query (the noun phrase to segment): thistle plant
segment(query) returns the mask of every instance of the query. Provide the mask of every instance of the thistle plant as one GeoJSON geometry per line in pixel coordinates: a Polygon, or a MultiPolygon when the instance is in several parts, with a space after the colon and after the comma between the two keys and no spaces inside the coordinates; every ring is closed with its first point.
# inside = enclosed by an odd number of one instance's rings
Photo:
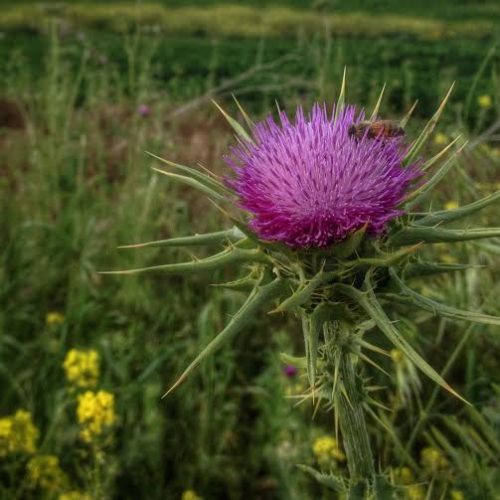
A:
{"type": "MultiPolygon", "coordinates": [[[[425,261],[421,251],[426,244],[441,242],[450,243],[500,236],[500,228],[447,229],[446,224],[470,215],[498,200],[500,192],[470,204],[450,210],[424,211],[413,209],[423,206],[432,190],[449,172],[466,143],[458,137],[433,157],[423,158],[422,152],[438,121],[452,89],[448,93],[434,115],[412,142],[403,137],[353,136],[348,130],[366,118],[364,113],[345,103],[345,74],[340,95],[333,106],[316,104],[308,114],[299,106],[293,119],[280,110],[278,123],[271,117],[255,125],[237,102],[246,125],[241,124],[219,108],[235,131],[237,144],[227,154],[228,175],[223,180],[212,173],[154,157],[168,166],[169,170],[153,169],[169,178],[188,185],[209,197],[231,221],[232,227],[217,232],[169,239],[127,246],[133,248],[156,246],[220,246],[221,250],[211,256],[182,263],[160,265],[111,273],[129,274],[149,271],[182,274],[210,271],[237,263],[241,273],[223,286],[249,292],[245,302],[223,330],[205,347],[167,391],[166,396],[182,383],[202,361],[240,332],[257,313],[291,314],[302,323],[305,356],[298,358],[284,355],[285,361],[306,369],[309,387],[304,395],[317,407],[321,405],[334,412],[336,432],[341,436],[348,466],[349,479],[308,470],[324,483],[352,498],[386,498],[392,488],[375,465],[365,415],[373,400],[363,377],[363,364],[376,365],[372,353],[386,354],[382,336],[428,377],[448,391],[461,398],[412,346],[389,317],[392,304],[422,309],[447,318],[499,325],[500,318],[462,310],[429,299],[412,289],[412,281],[419,277],[462,270],[468,266],[425,261]]],[[[368,120],[377,120],[383,92],[368,120]]],[[[411,115],[411,111],[398,124],[404,129],[411,115]]]]}

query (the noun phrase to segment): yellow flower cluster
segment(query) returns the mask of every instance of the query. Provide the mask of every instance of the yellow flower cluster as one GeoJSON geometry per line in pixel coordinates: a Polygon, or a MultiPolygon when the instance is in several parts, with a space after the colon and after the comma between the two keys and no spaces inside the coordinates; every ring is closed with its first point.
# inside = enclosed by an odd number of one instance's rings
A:
{"type": "Polygon", "coordinates": [[[190,489],[191,490],[186,490],[182,493],[181,500],[202,500],[202,497],[198,496],[196,492],[195,491],[190,489]]]}
{"type": "Polygon", "coordinates": [[[63,365],[66,377],[69,383],[79,388],[88,388],[96,386],[100,372],[99,365],[99,354],[96,350],[83,351],[75,349],[71,349],[66,356],[63,365]]]}
{"type": "Polygon", "coordinates": [[[448,144],[449,140],[448,136],[442,133],[437,133],[434,137],[434,143],[438,146],[442,146],[448,144]]]}
{"type": "Polygon", "coordinates": [[[71,491],[69,491],[59,495],[58,500],[91,500],[91,496],[85,493],[75,490],[71,491]]]}
{"type": "Polygon", "coordinates": [[[414,475],[409,467],[400,467],[395,469],[393,474],[394,478],[394,483],[398,485],[411,485],[414,481],[414,475]]]}
{"type": "Polygon", "coordinates": [[[106,391],[101,390],[97,392],[88,391],[78,396],[77,416],[78,421],[82,428],[80,434],[83,441],[90,443],[100,436],[104,430],[115,422],[116,418],[114,402],[114,395],[106,391]]]}
{"type": "Polygon", "coordinates": [[[13,453],[22,453],[31,454],[35,452],[36,448],[36,443],[39,434],[38,430],[34,424],[30,413],[24,410],[19,410],[13,415],[6,417],[0,419],[0,457],[13,453]]]}
{"type": "Polygon", "coordinates": [[[319,463],[330,463],[333,461],[340,461],[340,462],[345,460],[345,456],[340,447],[336,439],[330,436],[321,436],[314,441],[312,448],[315,456],[319,463]]]}
{"type": "Polygon", "coordinates": [[[445,202],[444,208],[447,210],[454,210],[459,208],[459,204],[455,201],[451,201],[451,200],[446,203],[445,202]]]}
{"type": "Polygon", "coordinates": [[[485,94],[478,97],[478,104],[481,108],[485,109],[489,109],[492,105],[493,103],[492,98],[489,94],[485,94]]]}
{"type": "Polygon", "coordinates": [[[446,458],[441,451],[433,447],[426,447],[421,450],[420,461],[424,469],[434,472],[437,470],[447,468],[448,462],[446,458]]]}
{"type": "Polygon", "coordinates": [[[54,311],[47,313],[46,318],[46,323],[49,327],[61,325],[64,321],[64,315],[58,312],[54,311]]]}
{"type": "Polygon", "coordinates": [[[68,480],[65,474],[62,470],[60,466],[58,457],[51,455],[39,455],[30,459],[26,467],[28,484],[33,488],[39,488],[51,492],[61,491],[67,486],[68,480]]]}
{"type": "Polygon", "coordinates": [[[395,364],[399,364],[403,362],[405,358],[404,354],[399,349],[395,349],[395,348],[390,351],[390,355],[392,360],[395,364]]]}
{"type": "Polygon", "coordinates": [[[423,487],[420,485],[412,485],[405,489],[405,498],[408,500],[425,500],[427,496],[425,492],[423,487]]]}
{"type": "Polygon", "coordinates": [[[451,500],[465,500],[465,497],[463,492],[459,490],[451,490],[450,495],[451,500]]]}
{"type": "Polygon", "coordinates": [[[306,389],[306,386],[300,381],[289,384],[287,384],[287,386],[285,390],[285,395],[288,397],[298,396],[304,393],[306,389]]]}

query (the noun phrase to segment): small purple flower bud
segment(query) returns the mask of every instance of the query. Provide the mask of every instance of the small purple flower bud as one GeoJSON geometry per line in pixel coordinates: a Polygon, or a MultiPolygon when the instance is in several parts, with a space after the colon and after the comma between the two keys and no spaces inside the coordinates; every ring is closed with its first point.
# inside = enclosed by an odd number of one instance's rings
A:
{"type": "Polygon", "coordinates": [[[293,378],[297,375],[298,371],[297,367],[296,367],[292,365],[285,365],[283,368],[283,374],[288,378],[293,378]]]}
{"type": "Polygon", "coordinates": [[[151,109],[148,105],[144,104],[140,104],[137,109],[137,113],[142,117],[146,117],[150,115],[151,111],[151,109]]]}

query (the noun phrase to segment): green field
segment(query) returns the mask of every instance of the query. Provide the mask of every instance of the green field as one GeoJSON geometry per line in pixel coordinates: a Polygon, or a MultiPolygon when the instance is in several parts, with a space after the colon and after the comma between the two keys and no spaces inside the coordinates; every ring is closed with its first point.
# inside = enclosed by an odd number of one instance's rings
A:
{"type": "MultiPolygon", "coordinates": [[[[357,12],[371,14],[395,14],[411,16],[438,18],[451,20],[476,18],[489,19],[500,17],[500,9],[495,1],[487,1],[475,2],[463,0],[459,1],[443,0],[437,2],[430,0],[423,0],[417,3],[411,0],[388,0],[384,1],[362,0],[353,0],[349,2],[331,1],[291,0],[240,0],[237,5],[253,7],[284,6],[299,9],[322,9],[335,12],[357,12]]],[[[111,0],[106,0],[106,5],[118,4],[136,5],[140,6],[146,3],[153,3],[170,7],[184,7],[188,6],[207,7],[215,5],[234,4],[231,0],[158,0],[154,2],[111,0]]],[[[78,4],[95,5],[104,3],[97,0],[65,0],[57,4],[78,4]]],[[[34,4],[33,0],[18,0],[15,4],[34,4]]],[[[13,5],[7,0],[1,0],[6,6],[13,5]]]]}
{"type": "MultiPolygon", "coordinates": [[[[149,169],[162,166],[145,151],[187,165],[202,164],[220,176],[228,173],[222,158],[235,141],[233,131],[210,101],[214,98],[243,122],[232,97],[233,93],[256,120],[276,111],[276,104],[292,113],[299,102],[307,108],[316,100],[332,102],[339,96],[342,73],[347,66],[347,101],[372,110],[384,83],[388,84],[380,110],[381,117],[401,118],[418,98],[418,105],[407,129],[407,141],[413,140],[455,80],[455,89],[436,130],[421,154],[425,160],[459,134],[470,142],[436,190],[416,211],[466,204],[497,192],[500,186],[500,80],[496,25],[500,12],[495,2],[336,2],[326,8],[333,19],[338,12],[346,32],[337,32],[334,24],[297,31],[297,17],[289,23],[278,14],[271,33],[251,34],[256,25],[235,24],[229,29],[204,17],[214,5],[224,11],[225,2],[155,2],[173,8],[192,6],[202,28],[151,29],[148,22],[120,24],[120,14],[102,14],[113,2],[78,2],[82,18],[61,15],[59,6],[34,19],[29,2],[2,2],[2,8],[20,17],[0,17],[0,380],[0,498],[77,500],[102,499],[220,499],[309,500],[339,498],[325,484],[328,473],[348,476],[343,435],[337,436],[331,411],[301,399],[308,387],[307,371],[297,363],[298,373],[283,372],[291,356],[304,356],[302,332],[298,319],[282,315],[257,314],[236,337],[203,363],[180,388],[164,400],[161,395],[208,342],[224,328],[244,302],[246,293],[211,285],[241,275],[240,264],[205,274],[170,276],[160,272],[129,276],[103,276],[102,270],[135,268],[203,258],[209,250],[168,248],[118,249],[121,245],[218,230],[233,225],[220,210],[195,191],[149,169]],[[481,29],[467,37],[453,32],[447,20],[462,28],[476,22],[481,29]],[[393,15],[413,19],[408,31],[390,24],[393,15]],[[433,35],[421,20],[446,24],[446,31],[433,35]],[[320,483],[296,464],[305,465],[323,473],[320,483]],[[361,34],[361,28],[382,19],[387,22],[361,34]]],[[[386,373],[365,362],[361,372],[378,404],[369,405],[368,428],[378,470],[399,488],[392,498],[432,500],[494,499],[500,490],[500,446],[499,326],[461,321],[390,305],[390,315],[407,340],[471,405],[465,404],[428,379],[375,328],[367,339],[391,353],[372,357],[386,373]]],[[[425,251],[427,259],[445,264],[470,263],[469,269],[417,280],[413,286],[427,298],[459,308],[499,316],[500,240],[492,238],[454,245],[434,244],[425,251]]],[[[498,227],[498,202],[456,227],[498,227]]],[[[282,1],[271,5],[322,16],[306,0],[282,1]]],[[[270,2],[238,2],[259,11],[270,2]]]]}

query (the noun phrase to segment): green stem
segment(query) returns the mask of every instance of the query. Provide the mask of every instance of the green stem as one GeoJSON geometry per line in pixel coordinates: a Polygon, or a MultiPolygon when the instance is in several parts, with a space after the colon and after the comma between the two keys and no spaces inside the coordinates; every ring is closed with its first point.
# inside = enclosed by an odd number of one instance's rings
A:
{"type": "Polygon", "coordinates": [[[328,321],[324,325],[324,330],[328,363],[334,375],[334,390],[333,397],[344,445],[351,482],[351,489],[357,490],[366,488],[368,481],[372,481],[375,475],[374,462],[363,407],[364,395],[361,378],[356,376],[356,357],[357,345],[353,338],[350,327],[346,323],[328,321]]]}
{"type": "Polygon", "coordinates": [[[356,376],[352,355],[343,349],[339,358],[339,374],[343,389],[337,399],[339,420],[351,481],[356,482],[360,480],[371,480],[375,473],[372,454],[363,407],[363,394],[360,380],[356,376]]]}

